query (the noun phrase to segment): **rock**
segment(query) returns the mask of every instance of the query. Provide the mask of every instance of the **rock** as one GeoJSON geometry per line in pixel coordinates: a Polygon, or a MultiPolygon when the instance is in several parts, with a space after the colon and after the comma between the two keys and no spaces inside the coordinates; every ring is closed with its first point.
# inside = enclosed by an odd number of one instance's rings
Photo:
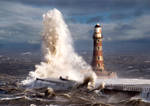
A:
{"type": "Polygon", "coordinates": [[[51,88],[47,88],[45,92],[45,97],[51,97],[55,96],[55,93],[53,89],[51,88]]]}
{"type": "Polygon", "coordinates": [[[99,91],[98,92],[105,88],[105,83],[103,81],[98,87],[91,90],[90,92],[97,91],[95,92],[99,91]]]}

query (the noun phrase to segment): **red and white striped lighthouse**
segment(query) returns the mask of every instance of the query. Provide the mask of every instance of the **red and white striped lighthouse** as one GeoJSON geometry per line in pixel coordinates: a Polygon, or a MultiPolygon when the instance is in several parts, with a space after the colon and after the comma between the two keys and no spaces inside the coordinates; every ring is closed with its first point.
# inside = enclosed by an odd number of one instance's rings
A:
{"type": "Polygon", "coordinates": [[[102,32],[102,27],[98,24],[96,24],[94,30],[93,38],[94,42],[93,53],[93,59],[92,63],[93,69],[94,71],[98,71],[103,72],[104,70],[104,63],[103,58],[102,43],[102,37],[103,39],[102,32]]]}
{"type": "Polygon", "coordinates": [[[102,27],[98,24],[96,24],[94,30],[93,38],[94,42],[93,53],[93,58],[92,63],[93,71],[95,71],[98,76],[102,78],[102,77],[105,78],[116,78],[117,76],[118,75],[114,72],[109,72],[105,70],[104,69],[104,62],[103,58],[102,43],[102,37],[103,39],[102,32],[102,27]]]}

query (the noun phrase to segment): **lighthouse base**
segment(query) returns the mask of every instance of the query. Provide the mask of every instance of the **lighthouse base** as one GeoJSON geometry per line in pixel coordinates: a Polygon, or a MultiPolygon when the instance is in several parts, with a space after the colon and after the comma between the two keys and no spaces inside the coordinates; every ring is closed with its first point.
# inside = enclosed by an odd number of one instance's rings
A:
{"type": "Polygon", "coordinates": [[[102,79],[113,78],[117,78],[117,74],[114,72],[108,72],[104,70],[105,71],[96,70],[95,72],[98,78],[104,78],[102,79]]]}

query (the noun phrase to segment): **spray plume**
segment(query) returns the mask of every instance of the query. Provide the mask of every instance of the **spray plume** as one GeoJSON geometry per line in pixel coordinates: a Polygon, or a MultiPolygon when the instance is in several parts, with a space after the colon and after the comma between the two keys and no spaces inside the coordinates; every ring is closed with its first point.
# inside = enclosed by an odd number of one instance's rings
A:
{"type": "Polygon", "coordinates": [[[93,80],[93,82],[96,77],[96,75],[92,70],[90,66],[79,56],[76,54],[72,45],[72,38],[67,26],[64,21],[62,16],[61,12],[56,9],[54,9],[50,11],[43,15],[43,27],[42,42],[42,46],[44,57],[44,61],[39,64],[41,65],[37,65],[35,66],[36,70],[29,73],[29,77],[23,82],[25,83],[32,79],[37,78],[57,78],[57,79],[61,76],[65,78],[69,78],[70,80],[81,81],[88,77],[92,77],[93,80]]]}

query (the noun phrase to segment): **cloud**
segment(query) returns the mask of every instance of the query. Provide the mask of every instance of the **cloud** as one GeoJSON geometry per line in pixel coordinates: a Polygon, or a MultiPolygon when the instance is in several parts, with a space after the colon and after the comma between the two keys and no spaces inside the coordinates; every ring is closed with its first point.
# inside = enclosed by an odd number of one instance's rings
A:
{"type": "MultiPolygon", "coordinates": [[[[149,39],[150,39],[150,30],[149,32],[150,23],[149,18],[150,20],[150,15],[142,15],[135,19],[133,19],[128,22],[115,22],[115,21],[107,23],[103,23],[102,32],[102,33],[104,37],[104,41],[119,41],[132,40],[149,39]]],[[[70,30],[75,41],[76,40],[85,40],[92,41],[92,38],[94,30],[94,25],[89,24],[73,23],[69,25],[70,30]]]]}
{"type": "Polygon", "coordinates": [[[104,26],[103,29],[103,33],[106,41],[107,40],[111,40],[115,41],[120,40],[134,40],[139,39],[150,38],[150,34],[145,32],[149,32],[150,22],[149,23],[150,15],[145,15],[143,16],[142,16],[132,20],[132,21],[121,23],[112,22],[107,24],[102,25],[104,26]]]}
{"type": "Polygon", "coordinates": [[[92,25],[86,24],[74,23],[72,23],[68,25],[72,36],[74,40],[88,40],[92,38],[93,32],[92,31],[94,27],[92,25]]]}
{"type": "Polygon", "coordinates": [[[136,28],[136,27],[131,25],[128,23],[119,23],[121,24],[117,24],[119,25],[115,27],[114,30],[121,31],[127,32],[126,31],[137,29],[136,28]]]}
{"type": "Polygon", "coordinates": [[[145,10],[141,9],[136,9],[138,10],[134,11],[134,16],[139,17],[137,16],[142,16],[145,12],[145,10]]]}
{"type": "Polygon", "coordinates": [[[96,17],[89,18],[86,23],[93,23],[102,22],[103,21],[103,17],[101,16],[94,16],[96,17]]]}
{"type": "Polygon", "coordinates": [[[118,21],[125,19],[127,19],[131,17],[131,14],[127,13],[128,14],[122,13],[113,13],[115,14],[111,14],[109,18],[112,20],[120,20],[118,21]]]}
{"type": "Polygon", "coordinates": [[[39,8],[33,7],[26,5],[21,4],[19,3],[1,2],[0,5],[0,11],[1,9],[0,16],[0,35],[1,39],[8,41],[15,42],[30,42],[30,40],[34,40],[32,39],[39,41],[40,39],[40,35],[39,37],[42,27],[42,22],[41,17],[43,13],[44,10],[43,10],[39,8]]]}
{"type": "MultiPolygon", "coordinates": [[[[132,20],[129,22],[123,22],[121,23],[117,22],[103,23],[103,25],[102,32],[104,37],[104,41],[112,41],[129,40],[134,40],[148,38],[150,39],[150,30],[149,32],[150,23],[149,18],[150,20],[150,15],[145,15],[132,20]]],[[[70,30],[74,39],[77,40],[92,40],[93,33],[94,29],[94,25],[86,24],[79,24],[73,23],[69,25],[70,30]]]]}
{"type": "MultiPolygon", "coordinates": [[[[65,10],[65,11],[70,13],[73,14],[83,14],[94,13],[92,14],[99,12],[106,11],[104,12],[113,11],[127,10],[140,9],[150,9],[149,5],[150,3],[150,1],[148,0],[12,0],[10,1],[12,2],[17,2],[30,5],[39,6],[45,6],[49,7],[49,6],[61,9],[61,10],[65,10]]],[[[11,0],[3,0],[4,1],[9,1],[11,0]]]]}
{"type": "Polygon", "coordinates": [[[68,0],[70,1],[64,0],[27,0],[10,0],[12,1],[4,0],[0,1],[0,38],[2,40],[7,40],[13,42],[17,42],[40,43],[40,34],[42,30],[42,14],[46,12],[53,7],[59,8],[64,15],[65,19],[69,25],[68,25],[71,32],[74,40],[88,40],[86,41],[92,40],[94,23],[103,21],[103,30],[104,40],[107,41],[128,40],[132,40],[146,38],[150,38],[149,31],[150,24],[149,19],[150,19],[150,15],[148,11],[150,7],[148,6],[149,0],[124,0],[126,1],[119,0],[111,1],[113,0],[106,1],[108,0],[93,0],[95,1],[89,0],[68,0]],[[126,21],[121,21],[124,20],[126,21]]]}

